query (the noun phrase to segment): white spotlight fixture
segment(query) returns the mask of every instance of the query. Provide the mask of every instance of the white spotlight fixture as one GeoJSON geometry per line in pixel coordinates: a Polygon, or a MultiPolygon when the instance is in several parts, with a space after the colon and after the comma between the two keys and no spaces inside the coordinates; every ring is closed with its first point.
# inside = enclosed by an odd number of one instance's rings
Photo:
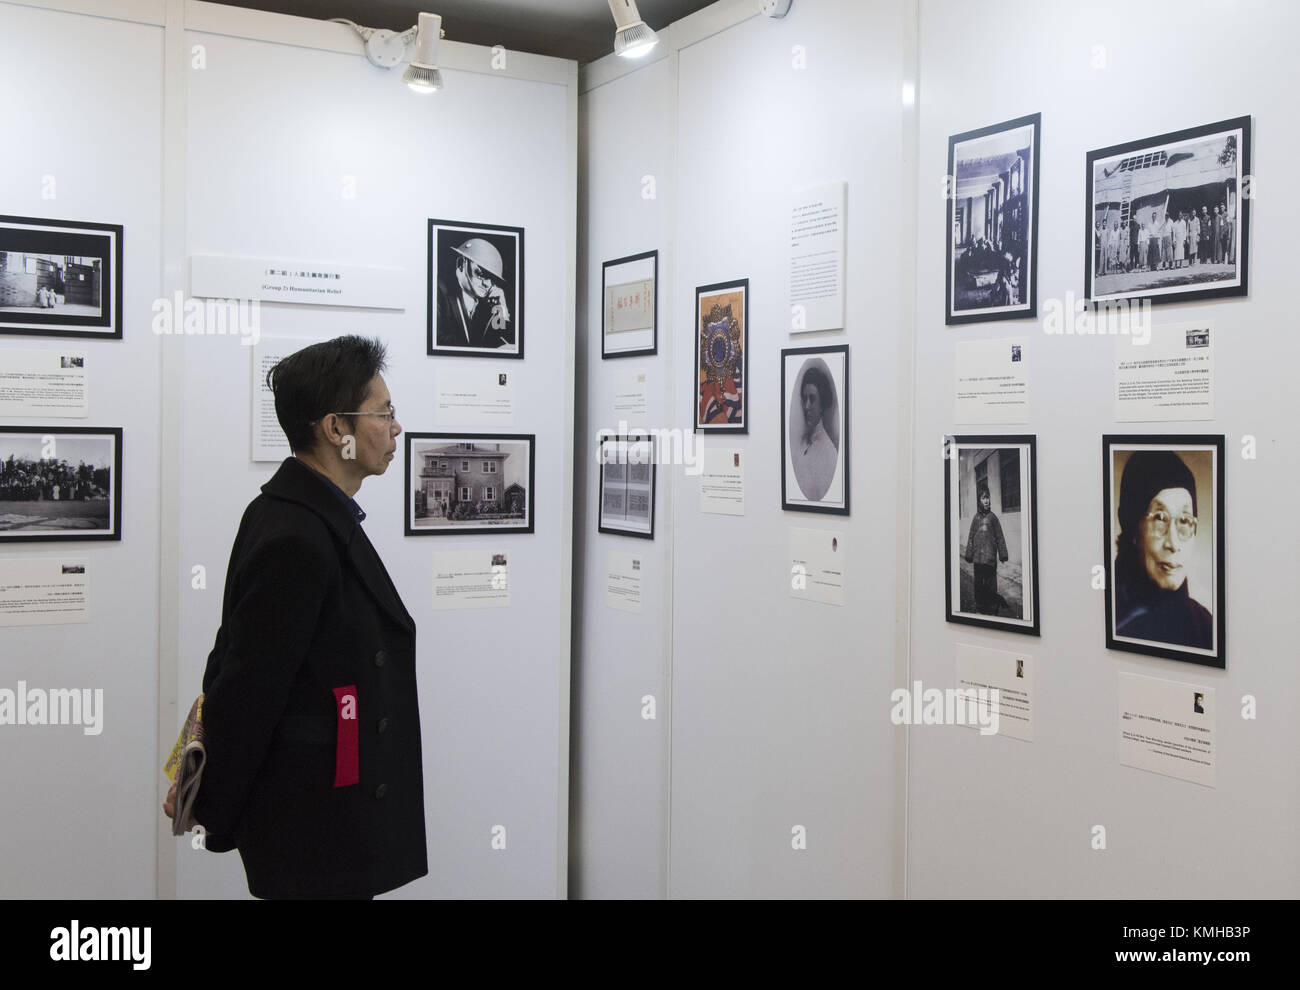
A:
{"type": "Polygon", "coordinates": [[[614,50],[617,55],[628,58],[638,58],[648,54],[658,42],[657,34],[641,19],[635,0],[607,0],[616,23],[615,46],[614,50]]]}
{"type": "Polygon", "coordinates": [[[437,47],[442,34],[441,27],[441,15],[426,13],[419,13],[416,38],[416,51],[402,79],[414,92],[429,93],[442,89],[442,79],[437,64],[437,47]]]}
{"type": "Polygon", "coordinates": [[[442,88],[442,79],[437,64],[437,45],[443,34],[440,15],[420,13],[418,24],[400,33],[389,30],[365,27],[345,18],[332,18],[333,22],[345,24],[353,28],[365,43],[366,56],[371,64],[380,68],[391,69],[400,63],[410,42],[415,42],[416,50],[402,79],[413,91],[429,94],[442,88]]]}

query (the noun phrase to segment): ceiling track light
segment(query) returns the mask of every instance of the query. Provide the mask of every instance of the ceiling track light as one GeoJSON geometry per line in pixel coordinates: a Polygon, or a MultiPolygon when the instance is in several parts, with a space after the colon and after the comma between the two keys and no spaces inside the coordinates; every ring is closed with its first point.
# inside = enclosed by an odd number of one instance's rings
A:
{"type": "Polygon", "coordinates": [[[641,18],[635,0],[607,0],[616,23],[615,45],[614,50],[617,55],[628,58],[639,58],[649,53],[659,41],[657,35],[641,18]]]}
{"type": "Polygon", "coordinates": [[[400,64],[410,43],[415,42],[415,51],[402,79],[414,92],[429,93],[442,89],[442,79],[437,63],[438,42],[444,34],[441,25],[441,15],[420,12],[417,24],[403,32],[365,27],[345,18],[331,18],[332,22],[344,24],[353,28],[364,42],[367,59],[372,65],[389,70],[400,64]]]}

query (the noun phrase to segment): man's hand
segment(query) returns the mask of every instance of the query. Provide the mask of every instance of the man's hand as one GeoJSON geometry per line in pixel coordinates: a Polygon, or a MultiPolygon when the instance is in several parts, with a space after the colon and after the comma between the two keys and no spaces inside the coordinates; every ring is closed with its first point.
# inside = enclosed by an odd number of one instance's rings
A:
{"type": "Polygon", "coordinates": [[[165,799],[163,806],[163,811],[168,818],[174,820],[175,811],[176,789],[176,784],[173,782],[165,799]]]}
{"type": "Polygon", "coordinates": [[[493,308],[493,316],[491,324],[494,329],[504,329],[511,319],[506,302],[505,293],[502,287],[494,285],[488,296],[488,300],[493,308]]]}

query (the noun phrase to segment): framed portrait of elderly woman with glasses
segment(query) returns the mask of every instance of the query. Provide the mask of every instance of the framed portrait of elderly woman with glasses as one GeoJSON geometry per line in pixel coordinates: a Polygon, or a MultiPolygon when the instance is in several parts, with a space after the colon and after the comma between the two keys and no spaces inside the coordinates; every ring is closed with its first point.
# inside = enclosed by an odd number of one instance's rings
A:
{"type": "Polygon", "coordinates": [[[1105,554],[1108,562],[1106,597],[1106,648],[1186,661],[1219,668],[1225,668],[1225,578],[1224,435],[1171,435],[1161,436],[1105,435],[1103,441],[1105,554]]]}

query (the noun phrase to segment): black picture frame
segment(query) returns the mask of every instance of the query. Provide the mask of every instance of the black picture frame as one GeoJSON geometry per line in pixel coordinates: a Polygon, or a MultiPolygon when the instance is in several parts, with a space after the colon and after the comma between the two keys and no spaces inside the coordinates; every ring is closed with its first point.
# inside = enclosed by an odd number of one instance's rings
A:
{"type": "MultiPolygon", "coordinates": [[[[1152,305],[1248,295],[1249,212],[1253,193],[1243,190],[1243,179],[1251,179],[1252,118],[1246,115],[1087,152],[1085,170],[1084,295],[1095,306],[1141,300],[1152,305]],[[1132,258],[1134,235],[1141,246],[1141,229],[1132,230],[1133,223],[1140,220],[1148,202],[1163,221],[1174,208],[1183,213],[1216,198],[1217,180],[1187,185],[1214,176],[1216,169],[1225,176],[1232,174],[1233,193],[1224,190],[1224,207],[1236,206],[1239,222],[1233,222],[1230,245],[1235,273],[1231,278],[1204,280],[1200,268],[1209,268],[1198,249],[1197,265],[1192,264],[1190,243],[1179,267],[1150,269],[1146,264],[1134,267],[1135,262],[1150,257],[1150,241],[1161,242],[1161,236],[1149,237],[1147,251],[1132,258]],[[1115,220],[1130,227],[1125,253],[1130,271],[1099,274],[1101,247],[1095,226],[1113,207],[1119,211],[1115,220]],[[1097,279],[1113,277],[1137,286],[1124,291],[1098,292],[1097,279]],[[1139,173],[1158,169],[1154,179],[1141,183],[1139,173]],[[1233,149],[1233,168],[1223,161],[1231,142],[1233,149]],[[1158,276],[1157,271],[1179,271],[1187,274],[1158,276]],[[1216,163],[1215,149],[1222,138],[1223,146],[1216,163]],[[1132,198],[1135,184],[1142,195],[1132,198]],[[1154,280],[1168,284],[1143,284],[1154,280]]],[[[1176,254],[1178,240],[1171,241],[1176,254]]],[[[1209,249],[1214,250],[1213,231],[1209,249]]]]}
{"type": "MultiPolygon", "coordinates": [[[[1103,532],[1104,536],[1106,648],[1198,664],[1219,669],[1226,669],[1226,569],[1225,434],[1105,434],[1102,439],[1103,532]],[[1172,594],[1162,594],[1150,577],[1149,560],[1157,571],[1170,566],[1145,547],[1135,552],[1132,567],[1119,562],[1119,542],[1125,522],[1121,520],[1123,473],[1129,466],[1131,454],[1138,450],[1175,453],[1193,480],[1196,523],[1195,539],[1201,540],[1200,525],[1205,516],[1205,487],[1196,482],[1197,465],[1188,463],[1187,453],[1209,454],[1211,539],[1206,543],[1213,558],[1208,567],[1188,557],[1178,565],[1184,581],[1172,594]],[[1168,638],[1157,638],[1140,632],[1177,627],[1185,640],[1194,638],[1199,610],[1205,610],[1205,597],[1212,603],[1209,647],[1202,647],[1168,638]],[[1193,597],[1192,577],[1202,584],[1207,573],[1215,585],[1212,594],[1193,597]],[[1115,453],[1128,453],[1118,478],[1115,474],[1115,453]],[[1146,593],[1128,594],[1124,588],[1129,583],[1139,584],[1146,593]],[[1134,634],[1120,633],[1121,625],[1134,634]]],[[[1170,480],[1180,472],[1165,459],[1164,463],[1148,461],[1143,469],[1147,476],[1133,483],[1141,486],[1141,497],[1152,484],[1163,485],[1158,491],[1178,487],[1170,480]]],[[[1166,530],[1169,547],[1183,553],[1185,541],[1166,530]]],[[[1144,539],[1160,539],[1147,531],[1148,521],[1142,520],[1137,533],[1144,539]]]]}
{"type": "MultiPolygon", "coordinates": [[[[601,295],[600,299],[601,315],[601,358],[606,359],[653,355],[657,354],[658,328],[658,250],[652,250],[604,262],[602,266],[601,295]],[[644,266],[637,264],[649,261],[651,270],[650,291],[651,324],[649,345],[634,346],[610,350],[610,328],[611,306],[615,301],[610,298],[611,290],[627,283],[611,282],[611,273],[617,280],[620,268],[634,269],[644,266]]],[[[638,331],[615,331],[634,333],[638,331]]],[[[639,334],[644,337],[644,329],[639,334]]]]}
{"type": "MultiPolygon", "coordinates": [[[[1036,467],[1036,436],[1032,435],[954,435],[944,438],[945,621],[1034,636],[1041,636],[1040,585],[1036,467]],[[966,560],[963,545],[969,550],[973,526],[963,538],[960,528],[955,531],[954,522],[961,523],[963,502],[968,498],[973,521],[982,465],[997,469],[998,527],[1005,543],[1005,529],[999,521],[1015,513],[1022,516],[1028,505],[1029,520],[1020,519],[1019,529],[1013,531],[1021,551],[1019,586],[1020,617],[998,615],[979,610],[979,584],[974,562],[966,560]],[[1009,462],[1002,455],[1008,451],[1016,451],[1015,509],[1009,511],[1008,473],[1009,462]],[[962,452],[969,449],[970,478],[964,477],[962,452]],[[969,563],[971,592],[966,595],[966,575],[961,563],[969,563]],[[1025,604],[1029,605],[1030,617],[1024,618],[1025,604]],[[954,583],[957,587],[956,605],[954,609],[954,583]],[[954,479],[959,487],[954,500],[954,479]],[[964,607],[968,599],[974,608],[964,607]],[[991,463],[993,454],[999,459],[991,463]]],[[[995,568],[992,596],[998,599],[997,609],[1010,605],[1001,590],[1014,587],[1014,577],[1009,584],[998,584],[995,568]]],[[[983,474],[992,496],[994,487],[983,474]]]]}
{"type": "Polygon", "coordinates": [[[744,278],[700,286],[695,289],[694,376],[692,419],[693,429],[697,433],[748,434],[747,378],[749,278],[744,278]],[[740,296],[739,317],[734,311],[736,293],[740,296]],[[729,382],[737,388],[734,394],[725,390],[729,382]],[[722,423],[715,420],[719,413],[727,417],[722,423]],[[740,371],[740,382],[735,382],[735,371],[740,371]]]}
{"type": "Polygon", "coordinates": [[[535,435],[450,432],[418,433],[405,433],[404,532],[406,536],[533,533],[535,526],[535,435]],[[527,482],[520,499],[523,507],[521,516],[486,519],[478,517],[485,502],[496,502],[502,507],[509,506],[512,498],[511,488],[522,488],[518,480],[526,476],[527,482]],[[473,468],[473,461],[495,461],[503,444],[512,446],[506,457],[526,452],[527,466],[506,472],[504,462],[490,472],[473,468]],[[489,499],[485,492],[476,496],[473,487],[496,473],[501,476],[501,496],[489,499]],[[431,469],[427,466],[414,470],[416,457],[427,458],[432,455],[438,464],[431,469]],[[472,514],[460,519],[454,519],[461,504],[473,505],[472,514]],[[429,499],[442,495],[436,512],[430,510],[429,499]],[[462,488],[470,488],[469,498],[462,498],[462,488]],[[461,461],[470,463],[470,468],[462,468],[461,461]],[[507,484],[508,476],[517,479],[507,484]]]}
{"type": "MultiPolygon", "coordinates": [[[[781,506],[783,511],[798,511],[848,516],[850,512],[850,407],[849,344],[786,348],[781,350],[780,396],[781,506]],[[797,429],[798,421],[794,419],[795,405],[802,390],[805,372],[814,366],[828,375],[831,400],[836,412],[835,435],[825,431],[836,452],[835,467],[823,488],[820,479],[802,478],[791,432],[797,429]],[[834,493],[837,478],[840,498],[823,502],[826,496],[834,493]],[[814,499],[804,487],[805,481],[821,493],[814,499]],[[793,497],[790,481],[800,497],[793,497]],[[790,376],[792,363],[798,365],[790,376]]],[[[824,415],[818,427],[825,428],[825,397],[820,397],[824,415]]]]}
{"type": "Polygon", "coordinates": [[[523,359],[525,339],[525,229],[514,226],[435,219],[429,219],[427,249],[427,355],[523,359]],[[461,256],[476,263],[481,260],[489,271],[498,261],[502,267],[498,277],[489,277],[490,293],[500,289],[510,319],[499,329],[494,322],[476,330],[480,340],[473,342],[463,321],[464,308],[458,301],[461,291],[457,281],[457,263],[461,256]],[[466,344],[452,343],[461,334],[466,334],[466,344]],[[465,253],[460,250],[475,241],[480,242],[465,253]]]}
{"type": "Polygon", "coordinates": [[[0,219],[0,335],[49,336],[122,340],[123,336],[123,277],[124,227],[114,224],[2,215],[0,219]],[[95,312],[72,312],[71,308],[95,312]]]}
{"type": "Polygon", "coordinates": [[[1037,318],[1037,270],[1042,113],[1038,112],[948,137],[945,246],[945,324],[950,325],[1037,318]],[[958,304],[958,296],[976,297],[1018,290],[1023,300],[979,306],[958,304]],[[976,234],[973,216],[978,203],[983,230],[976,234]],[[1020,148],[1026,130],[1031,130],[1027,146],[1020,148]],[[964,144],[968,158],[961,159],[964,144]]]}
{"type": "MultiPolygon", "coordinates": [[[[656,505],[657,471],[657,451],[654,437],[647,434],[602,435],[598,442],[599,481],[598,498],[598,532],[608,534],[653,540],[656,505]],[[634,467],[644,467],[648,482],[648,526],[644,528],[630,524],[620,524],[612,510],[620,506],[611,504],[609,488],[623,487],[624,500],[618,505],[625,506],[631,503],[627,499],[633,487],[632,471],[634,467]],[[632,458],[629,454],[621,461],[616,457],[613,465],[627,469],[621,482],[607,474],[607,455],[610,445],[645,444],[645,457],[632,458]]],[[[635,488],[644,488],[645,484],[638,482],[635,488]]]]}
{"type": "MultiPolygon", "coordinates": [[[[41,542],[122,541],[121,504],[122,500],[123,428],[117,427],[62,426],[0,426],[0,542],[41,542]],[[79,437],[111,442],[111,476],[101,484],[93,475],[98,469],[91,465],[91,478],[72,479],[73,494],[71,499],[64,494],[69,481],[51,481],[46,462],[63,460],[58,451],[61,437],[68,439],[79,437]],[[105,492],[107,526],[93,527],[83,525],[87,520],[101,518],[99,513],[65,511],[64,507],[79,503],[83,510],[100,501],[99,492],[105,492]],[[15,467],[9,467],[10,458],[17,455],[20,447],[31,448],[31,455],[24,459],[42,464],[45,471],[41,473],[15,461],[15,467]],[[77,520],[77,525],[59,529],[36,528],[58,519],[77,520]],[[54,454],[46,457],[47,438],[53,438],[54,454]],[[32,442],[21,444],[14,438],[31,437],[32,442]]],[[[78,458],[78,474],[86,453],[78,446],[71,455],[78,458]]],[[[62,475],[68,476],[72,470],[71,465],[62,475]]]]}

